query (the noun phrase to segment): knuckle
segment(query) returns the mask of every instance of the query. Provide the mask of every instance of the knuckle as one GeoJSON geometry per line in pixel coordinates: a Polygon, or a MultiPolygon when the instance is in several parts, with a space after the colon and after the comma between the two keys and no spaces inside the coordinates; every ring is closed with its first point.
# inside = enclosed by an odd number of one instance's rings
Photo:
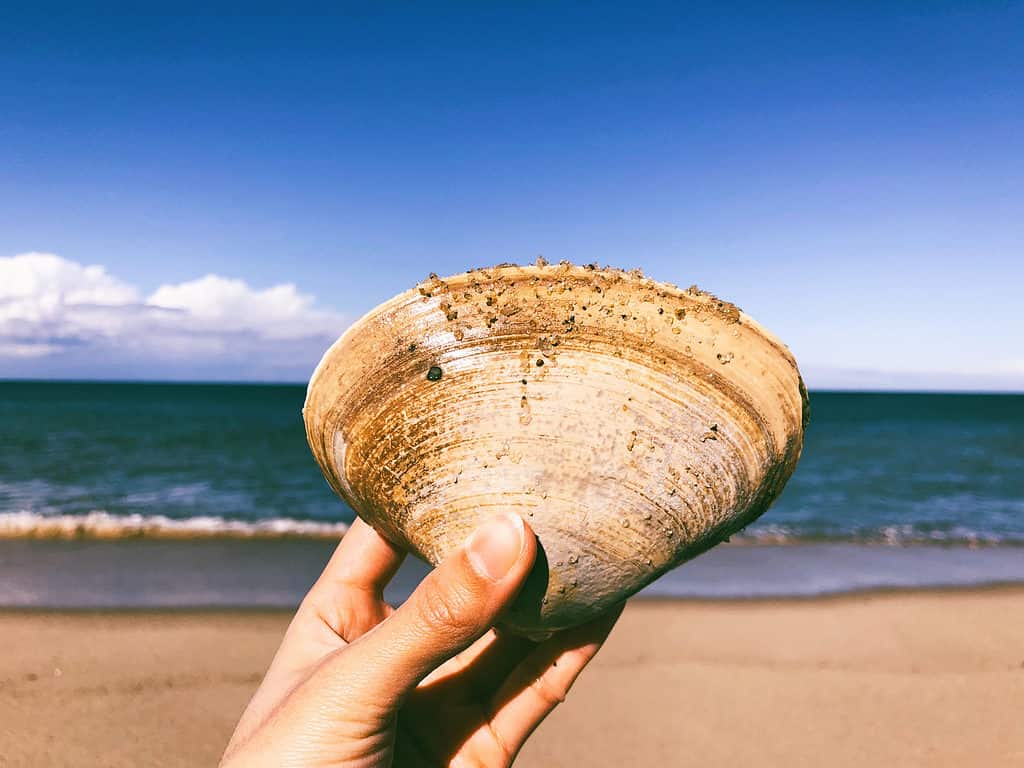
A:
{"type": "Polygon", "coordinates": [[[420,598],[417,602],[419,615],[423,623],[433,630],[457,635],[468,634],[475,628],[476,621],[466,596],[461,590],[447,589],[435,579],[427,579],[422,583],[420,598]]]}
{"type": "Polygon", "coordinates": [[[492,722],[487,724],[500,764],[511,766],[515,760],[518,750],[514,749],[495,724],[492,722]]]}
{"type": "Polygon", "coordinates": [[[568,693],[567,688],[550,679],[549,675],[542,673],[533,677],[530,686],[536,696],[549,708],[554,708],[565,701],[568,693]]]}

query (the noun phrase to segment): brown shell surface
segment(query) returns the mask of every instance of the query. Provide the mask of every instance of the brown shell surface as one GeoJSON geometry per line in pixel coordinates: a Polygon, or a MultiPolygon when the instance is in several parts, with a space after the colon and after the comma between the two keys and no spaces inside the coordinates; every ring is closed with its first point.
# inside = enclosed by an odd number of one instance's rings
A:
{"type": "Polygon", "coordinates": [[[481,522],[498,511],[514,510],[530,524],[540,543],[538,563],[503,624],[533,637],[585,622],[756,519],[779,493],[798,462],[807,415],[807,397],[795,361],[784,345],[733,305],[693,288],[684,290],[632,272],[540,262],[535,266],[503,266],[429,280],[377,307],[349,328],[325,355],[311,379],[303,413],[310,447],[330,485],[360,516],[388,538],[434,564],[458,547],[481,522]]]}

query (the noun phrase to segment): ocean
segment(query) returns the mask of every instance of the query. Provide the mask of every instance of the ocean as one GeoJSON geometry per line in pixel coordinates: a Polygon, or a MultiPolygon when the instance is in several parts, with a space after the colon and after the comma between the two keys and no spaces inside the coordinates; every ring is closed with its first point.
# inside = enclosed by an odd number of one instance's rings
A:
{"type": "MultiPolygon", "coordinates": [[[[354,514],[327,487],[306,446],[301,416],[303,385],[104,383],[0,381],[0,605],[40,606],[215,605],[292,605],[312,579],[354,514]]],[[[1024,580],[1024,395],[864,393],[811,392],[812,415],[799,468],[772,509],[733,540],[659,580],[648,595],[731,597],[807,594],[905,586],[945,586],[1024,580]]],[[[426,570],[411,563],[399,578],[394,593],[398,600],[426,570]]]]}

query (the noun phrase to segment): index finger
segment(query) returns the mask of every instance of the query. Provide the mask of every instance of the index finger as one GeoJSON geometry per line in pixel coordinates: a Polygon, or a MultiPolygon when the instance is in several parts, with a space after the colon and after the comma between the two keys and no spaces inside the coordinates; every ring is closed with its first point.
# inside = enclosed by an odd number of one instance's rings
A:
{"type": "Polygon", "coordinates": [[[389,542],[367,523],[357,517],[342,539],[326,566],[314,589],[322,585],[328,588],[342,586],[368,592],[380,596],[404,560],[405,552],[389,542]]]}

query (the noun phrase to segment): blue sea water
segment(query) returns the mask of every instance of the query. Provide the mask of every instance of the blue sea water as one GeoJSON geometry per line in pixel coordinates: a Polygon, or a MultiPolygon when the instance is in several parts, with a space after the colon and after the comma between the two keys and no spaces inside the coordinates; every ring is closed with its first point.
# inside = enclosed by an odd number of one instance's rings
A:
{"type": "MultiPolygon", "coordinates": [[[[304,387],[296,385],[225,385],[45,382],[0,382],[0,606],[93,607],[216,605],[295,606],[354,515],[326,485],[307,448],[301,416],[304,387]]],[[[818,594],[875,588],[972,585],[1024,581],[1024,395],[879,394],[811,392],[812,416],[800,465],[777,504],[733,541],[756,546],[721,546],[658,580],[645,591],[652,597],[744,597],[818,594]]],[[[426,571],[423,565],[410,561],[399,574],[390,594],[400,600],[426,571]]]]}
{"type": "Polygon", "coordinates": [[[779,500],[751,530],[764,535],[776,530],[783,538],[900,543],[931,542],[1018,545],[1024,543],[1024,395],[867,393],[815,393],[811,393],[812,413],[800,465],[779,500]]]}
{"type": "MultiPolygon", "coordinates": [[[[235,385],[39,382],[0,382],[0,533],[12,538],[67,534],[105,536],[132,533],[154,536],[196,533],[334,535],[353,514],[327,487],[307,449],[301,417],[304,387],[297,385],[235,385]]],[[[824,541],[1006,545],[1024,545],[1024,395],[848,393],[811,392],[812,415],[800,464],[779,501],[741,538],[766,542],[824,541]]]]}

